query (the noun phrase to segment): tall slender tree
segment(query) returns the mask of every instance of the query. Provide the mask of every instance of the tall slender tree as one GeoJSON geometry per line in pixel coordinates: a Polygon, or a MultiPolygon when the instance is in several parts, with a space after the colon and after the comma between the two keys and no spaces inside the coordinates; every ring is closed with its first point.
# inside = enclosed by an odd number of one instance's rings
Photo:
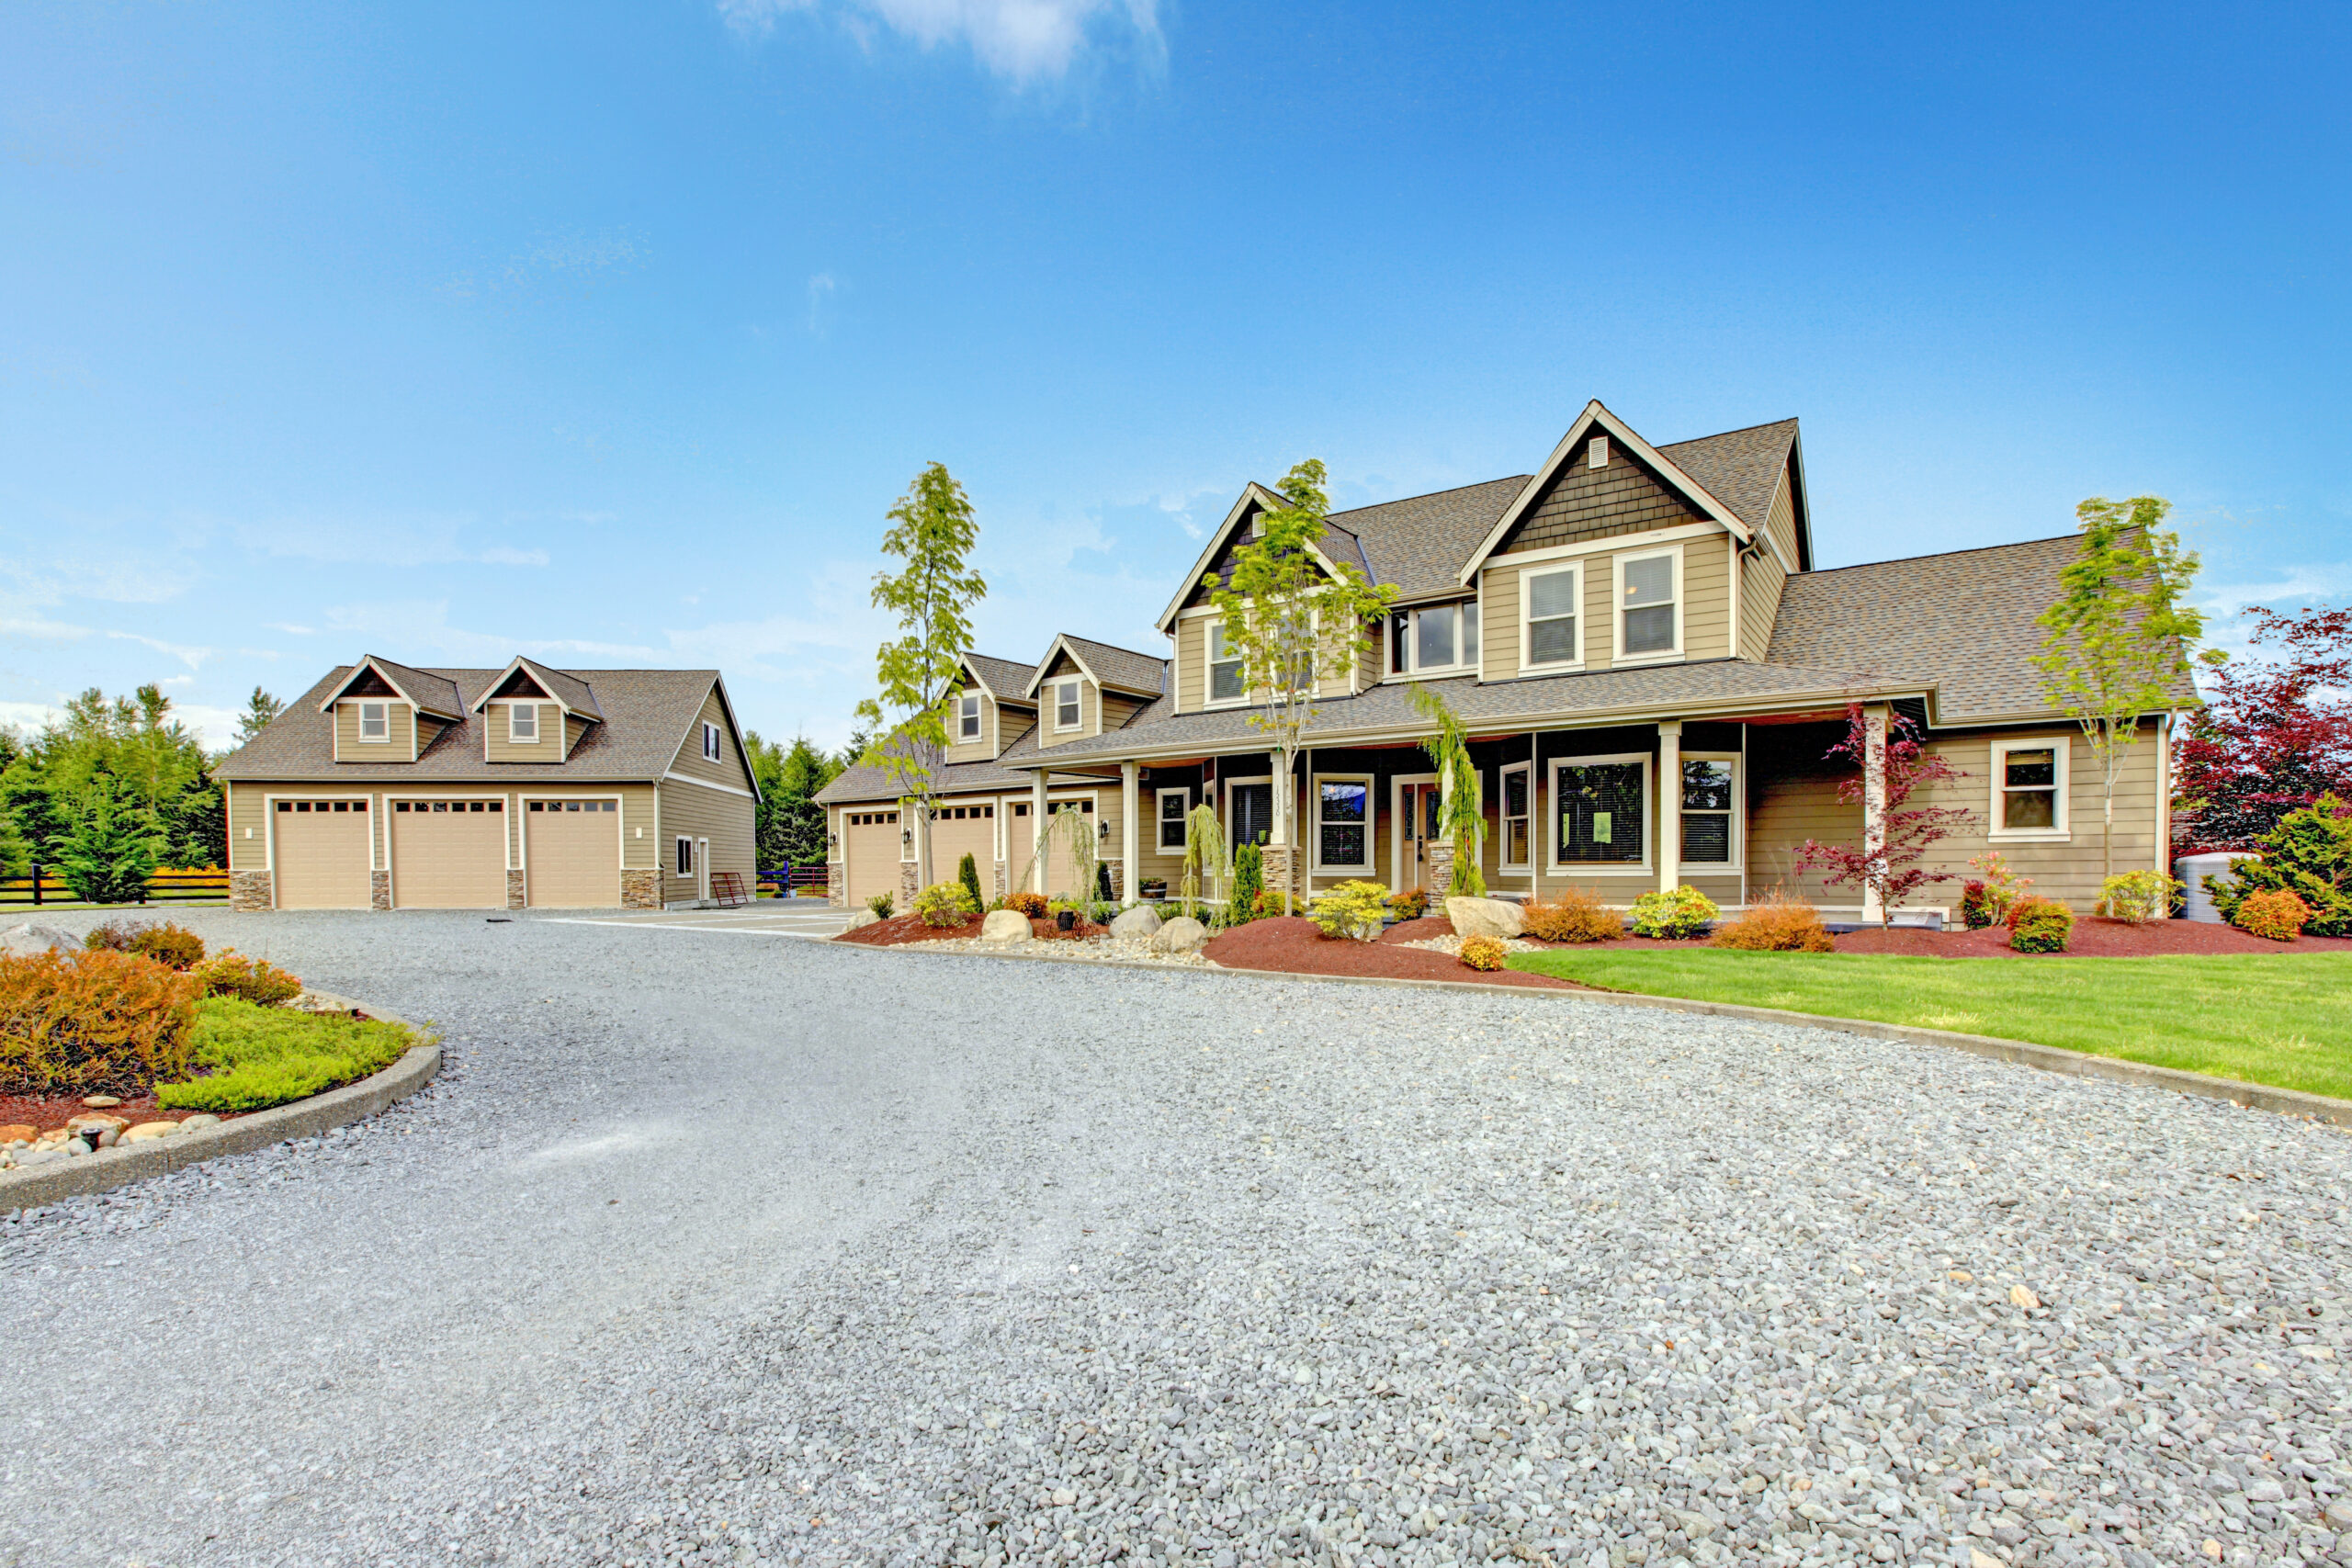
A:
{"type": "Polygon", "coordinates": [[[239,716],[239,728],[236,743],[240,747],[248,743],[284,710],[286,705],[257,684],[250,694],[245,708],[239,716]]]}
{"type": "Polygon", "coordinates": [[[1487,891],[1479,864],[1487,826],[1479,797],[1479,773],[1469,754],[1465,727],[1439,693],[1417,682],[1410,687],[1413,705],[1434,727],[1433,733],[1421,743],[1440,774],[1442,824],[1452,847],[1452,868],[1446,893],[1455,897],[1484,897],[1487,891]]]}
{"type": "Polygon", "coordinates": [[[936,879],[932,856],[932,816],[948,738],[948,708],[959,683],[961,660],[972,645],[971,610],[986,594],[986,583],[967,564],[978,535],[974,507],[942,463],[927,464],[888,515],[894,525],[884,535],[883,551],[904,561],[903,570],[876,573],[871,603],[896,615],[903,634],[877,649],[878,697],[860,703],[856,716],[879,735],[862,761],[881,768],[899,787],[900,816],[912,831],[919,885],[928,886],[936,879]]]}
{"type": "Polygon", "coordinates": [[[2196,555],[2180,551],[2178,536],[2161,528],[2171,504],[2158,496],[2143,495],[2123,502],[2091,497],[2076,508],[2081,532],[2077,554],[2060,572],[2061,596],[2038,619],[2046,635],[2037,660],[2049,698],[2078,723],[2098,769],[2102,793],[2102,876],[2112,876],[2114,792],[2147,716],[2173,707],[2189,671],[2189,649],[2202,633],[2201,615],[2183,600],[2199,565],[2196,555]]]}
{"type": "MultiPolygon", "coordinates": [[[[1222,582],[1213,571],[1202,580],[1220,617],[1216,623],[1227,655],[1238,658],[1245,689],[1259,705],[1248,716],[1252,727],[1270,737],[1282,760],[1273,802],[1294,858],[1299,852],[1295,804],[1295,762],[1315,719],[1316,689],[1321,679],[1344,677],[1370,647],[1369,626],[1383,617],[1396,592],[1392,585],[1373,586],[1356,568],[1320,551],[1329,508],[1325,465],[1311,457],[1295,466],[1276,488],[1287,504],[1261,512],[1259,536],[1236,550],[1230,573],[1222,582]]],[[[1292,909],[1292,877],[1283,877],[1284,913],[1292,909]]]]}

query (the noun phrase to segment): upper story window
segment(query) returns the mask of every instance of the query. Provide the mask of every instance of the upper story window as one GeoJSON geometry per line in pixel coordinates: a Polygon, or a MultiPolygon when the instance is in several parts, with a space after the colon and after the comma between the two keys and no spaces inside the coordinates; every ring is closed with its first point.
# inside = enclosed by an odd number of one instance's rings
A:
{"type": "Polygon", "coordinates": [[[1077,679],[1064,679],[1056,684],[1056,728],[1057,731],[1076,729],[1081,725],[1080,682],[1077,679]]]}
{"type": "Polygon", "coordinates": [[[1390,670],[1392,674],[1476,668],[1479,656],[1479,604],[1476,600],[1458,604],[1437,605],[1393,615],[1390,619],[1390,670]]]}
{"type": "Polygon", "coordinates": [[[702,727],[702,753],[705,760],[716,762],[721,758],[720,731],[718,726],[706,722],[702,727]]]}
{"type": "Polygon", "coordinates": [[[1680,651],[1679,549],[1646,554],[1617,558],[1619,619],[1617,658],[1627,659],[1669,656],[1680,651]]]}
{"type": "Polygon", "coordinates": [[[2041,740],[2020,743],[1996,743],[1992,750],[1994,836],[2064,837],[2067,831],[2065,803],[2068,745],[2064,740],[2041,740]]]}
{"type": "Polygon", "coordinates": [[[525,703],[508,705],[510,743],[524,744],[537,743],[539,738],[538,722],[538,710],[536,705],[525,703]]]}
{"type": "Polygon", "coordinates": [[[958,720],[957,735],[959,741],[976,741],[981,737],[981,724],[980,697],[976,694],[965,694],[959,697],[957,705],[958,720]]]}
{"type": "Polygon", "coordinates": [[[357,739],[364,742],[389,742],[389,704],[379,701],[363,701],[358,705],[358,719],[357,739]]]}
{"type": "Polygon", "coordinates": [[[1208,702],[1241,701],[1246,694],[1243,675],[1243,661],[1238,650],[1228,647],[1224,623],[1220,620],[1210,622],[1207,628],[1208,702]]]}
{"type": "Polygon", "coordinates": [[[1521,574],[1521,662],[1523,666],[1575,666],[1581,662],[1579,630],[1582,569],[1573,564],[1526,571],[1521,574]]]}

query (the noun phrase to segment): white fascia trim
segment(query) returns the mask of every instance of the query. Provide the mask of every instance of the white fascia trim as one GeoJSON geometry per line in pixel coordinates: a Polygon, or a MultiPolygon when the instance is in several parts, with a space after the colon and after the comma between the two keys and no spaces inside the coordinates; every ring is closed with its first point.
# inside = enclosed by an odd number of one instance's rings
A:
{"type": "Polygon", "coordinates": [[[1057,652],[1067,652],[1086,678],[1101,685],[1100,678],[1068,642],[1066,634],[1058,634],[1033,671],[1032,677],[1023,693],[1024,697],[1035,698],[1053,664],[1057,652]]]}
{"type": "Polygon", "coordinates": [[[1515,551],[1488,559],[1482,570],[1499,573],[1525,566],[1615,552],[1638,553],[1653,547],[1695,539],[1718,536],[1726,532],[1723,526],[1711,521],[1673,525],[1669,527],[1527,551],[1515,551]]]}
{"type": "Polygon", "coordinates": [[[662,779],[692,784],[747,799],[757,800],[757,796],[752,792],[729,785],[699,779],[673,771],[664,771],[662,779]]]}
{"type": "Polygon", "coordinates": [[[1487,558],[1575,454],[1586,433],[1596,425],[1611,434],[1631,453],[1657,471],[1703,512],[1743,541],[1752,538],[1752,531],[1712,493],[1611,413],[1599,400],[1590,400],[1546,460],[1515,499],[1462,569],[1458,580],[1466,587],[1487,558]]]}
{"type": "Polygon", "coordinates": [[[469,707],[469,712],[481,713],[493,699],[493,694],[519,670],[530,673],[544,695],[538,698],[496,697],[500,702],[529,701],[545,701],[556,704],[567,716],[574,711],[554,691],[550,684],[537,678],[540,668],[518,654],[486,687],[482,694],[469,707]]]}
{"type": "Polygon", "coordinates": [[[1281,508],[1283,499],[1254,480],[1248,483],[1221,525],[1210,534],[1207,542],[1157,624],[1158,629],[1166,634],[1185,601],[1197,587],[1207,568],[1253,502],[1265,508],[1281,508]]]}

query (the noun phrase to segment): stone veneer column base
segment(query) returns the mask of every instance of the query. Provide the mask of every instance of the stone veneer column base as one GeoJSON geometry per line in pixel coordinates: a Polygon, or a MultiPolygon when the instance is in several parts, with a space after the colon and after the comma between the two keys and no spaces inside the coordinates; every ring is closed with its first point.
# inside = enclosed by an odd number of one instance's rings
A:
{"type": "Polygon", "coordinates": [[[230,879],[230,907],[233,911],[254,912],[269,910],[273,906],[273,880],[271,871],[260,870],[232,873],[230,879]]]}
{"type": "Polygon", "coordinates": [[[1297,897],[1295,845],[1268,843],[1261,847],[1262,884],[1265,890],[1279,897],[1285,887],[1292,889],[1295,907],[1297,897]]]}
{"type": "Polygon", "coordinates": [[[662,908],[661,872],[650,869],[624,869],[621,874],[622,905],[626,909],[659,909],[662,908]]]}
{"type": "Polygon", "coordinates": [[[843,862],[831,859],[827,865],[827,902],[833,907],[845,907],[847,903],[846,867],[843,862]]]}
{"type": "Polygon", "coordinates": [[[514,911],[526,908],[525,873],[519,869],[509,869],[506,873],[506,907],[514,911]]]}
{"type": "Polygon", "coordinates": [[[1427,846],[1427,886],[1432,900],[1442,908],[1443,900],[1451,885],[1454,849],[1451,838],[1439,838],[1430,841],[1427,846]]]}
{"type": "Polygon", "coordinates": [[[993,897],[1001,900],[1009,895],[1011,870],[1009,863],[998,860],[993,866],[993,897]]]}
{"type": "Polygon", "coordinates": [[[370,873],[370,908],[375,910],[387,911],[391,908],[390,875],[388,870],[377,870],[370,873]]]}
{"type": "Polygon", "coordinates": [[[907,913],[912,909],[915,897],[920,891],[917,863],[910,861],[902,861],[899,879],[901,897],[897,908],[899,913],[907,913]]]}

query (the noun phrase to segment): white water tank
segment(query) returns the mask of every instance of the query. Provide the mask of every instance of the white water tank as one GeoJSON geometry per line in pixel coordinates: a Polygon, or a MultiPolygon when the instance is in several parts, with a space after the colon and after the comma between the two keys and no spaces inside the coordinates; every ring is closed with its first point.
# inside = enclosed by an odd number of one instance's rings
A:
{"type": "Polygon", "coordinates": [[[2174,876],[2186,885],[2184,919],[2221,924],[2222,918],[2203,883],[2206,876],[2226,876],[2233,863],[2241,860],[2258,859],[2258,855],[2249,852],[2215,852],[2180,857],[2174,863],[2174,876]]]}

